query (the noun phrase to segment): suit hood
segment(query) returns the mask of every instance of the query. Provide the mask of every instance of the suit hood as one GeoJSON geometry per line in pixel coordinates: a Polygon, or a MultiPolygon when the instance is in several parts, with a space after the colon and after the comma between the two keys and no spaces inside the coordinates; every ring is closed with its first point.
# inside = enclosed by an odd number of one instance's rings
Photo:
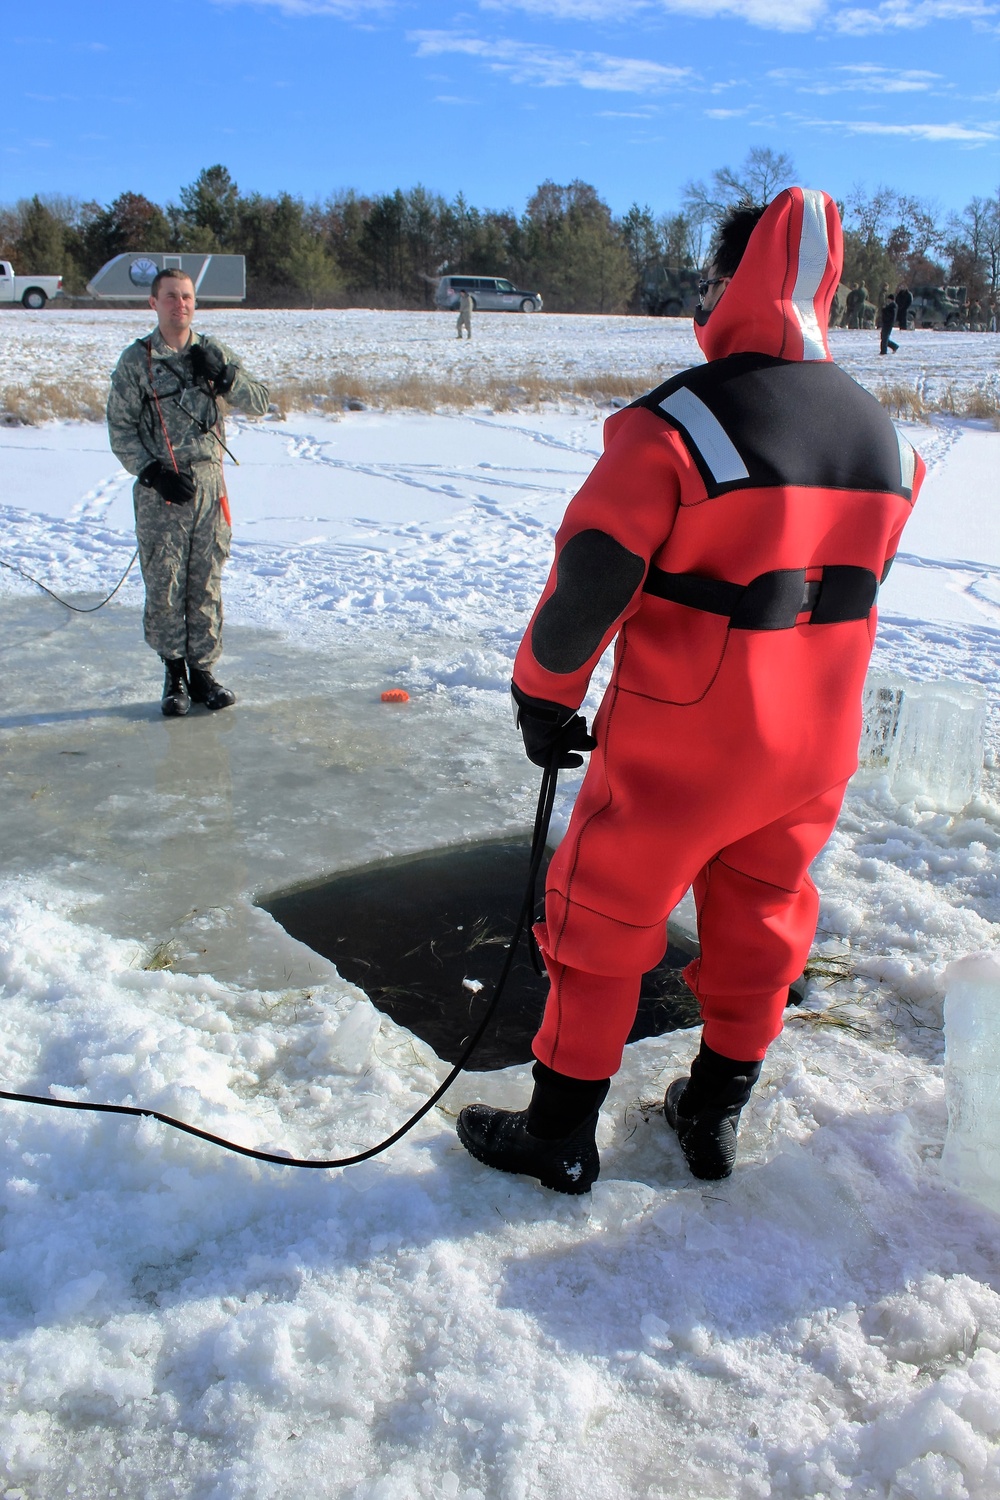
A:
{"type": "Polygon", "coordinates": [[[709,361],[744,352],[756,352],[788,360],[831,361],[827,337],[830,308],[841,277],[843,258],[842,228],[837,207],[827,193],[795,186],[783,191],[770,203],[752,233],[742,260],[721,299],[703,323],[694,322],[698,342],[709,361]]]}

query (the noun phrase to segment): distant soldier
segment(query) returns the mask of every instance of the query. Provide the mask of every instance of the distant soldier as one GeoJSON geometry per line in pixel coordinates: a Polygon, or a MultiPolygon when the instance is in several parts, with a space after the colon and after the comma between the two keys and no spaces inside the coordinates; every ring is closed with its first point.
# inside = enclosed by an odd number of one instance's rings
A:
{"type": "Polygon", "coordinates": [[[890,347],[895,354],[899,345],[893,341],[890,336],[895,324],[897,313],[897,305],[894,299],[889,298],[882,307],[880,318],[880,348],[879,353],[884,356],[890,347]]]}
{"type": "Polygon", "coordinates": [[[470,341],[472,336],[472,329],[471,316],[474,305],[473,297],[467,289],[462,289],[459,295],[459,311],[457,321],[457,337],[461,340],[464,329],[470,341]]]}
{"type": "Polygon", "coordinates": [[[908,318],[909,310],[913,300],[912,295],[907,286],[903,284],[897,290],[895,296],[897,311],[898,328],[902,331],[906,331],[908,326],[908,318]]]}
{"type": "Polygon", "coordinates": [[[860,325],[860,309],[864,299],[860,291],[859,283],[854,282],[846,298],[846,308],[847,328],[856,330],[860,325]]]}
{"type": "Polygon", "coordinates": [[[146,591],[144,626],[146,642],[162,657],[166,670],[161,709],[165,716],[186,715],[193,700],[215,711],[235,703],[235,693],[217,683],[210,670],[221,654],[222,611],[221,572],[230,550],[231,527],[222,466],[225,437],[223,403],[257,416],[268,411],[268,389],[245,374],[239,361],[224,344],[191,331],[196,292],[190,277],[175,267],[160,271],[152,282],[150,304],[157,317],[157,329],[126,347],[113,374],[107,412],[111,448],[124,467],[138,477],[133,491],[139,556],[146,591]]]}

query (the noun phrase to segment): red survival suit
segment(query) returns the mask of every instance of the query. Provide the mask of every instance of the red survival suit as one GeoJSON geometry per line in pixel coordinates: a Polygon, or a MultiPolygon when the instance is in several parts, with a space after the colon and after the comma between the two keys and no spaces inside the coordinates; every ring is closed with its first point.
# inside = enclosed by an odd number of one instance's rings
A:
{"type": "Polygon", "coordinates": [[[923,476],[923,464],[876,400],[832,362],[826,337],[829,308],[842,271],[842,235],[837,209],[828,195],[796,187],[782,192],[766,210],[725,293],[696,333],[709,362],[675,377],[605,423],[605,452],[564,514],[550,576],[516,657],[513,682],[520,693],[575,710],[604,649],[617,632],[614,675],[592,726],[597,741],[567,832],[548,869],[544,922],[535,929],[550,975],[550,992],[534,1052],[543,1063],[568,1076],[595,1080],[615,1073],[635,1016],[641,979],[664,955],[668,914],[693,884],[702,954],[684,973],[702,1008],[706,1045],[732,1060],[759,1060],[780,1030],[789,985],[804,968],[816,926],[819,900],[807,867],[830,836],[857,759],[863,685],[874,637],[876,591],[891,562],[923,476]]]}

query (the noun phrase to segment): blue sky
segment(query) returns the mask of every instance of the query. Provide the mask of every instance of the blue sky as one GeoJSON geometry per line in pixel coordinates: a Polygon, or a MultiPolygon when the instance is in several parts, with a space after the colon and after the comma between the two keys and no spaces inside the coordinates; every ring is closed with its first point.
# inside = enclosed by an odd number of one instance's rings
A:
{"type": "Polygon", "coordinates": [[[8,13],[0,69],[5,104],[0,132],[0,202],[38,191],[108,201],[127,188],[165,202],[206,165],[223,161],[243,190],[288,191],[312,199],[349,186],[372,193],[421,183],[450,197],[460,190],[476,205],[520,209],[542,179],[591,181],[619,213],[635,200],[662,211],[678,206],[683,182],[740,162],[750,145],[768,146],[792,155],[799,180],[843,196],[855,184],[885,183],[954,209],[1000,185],[1000,0],[980,0],[639,0],[474,0],[464,6],[389,0],[170,0],[170,4],[47,0],[36,9],[19,0],[8,13]]]}

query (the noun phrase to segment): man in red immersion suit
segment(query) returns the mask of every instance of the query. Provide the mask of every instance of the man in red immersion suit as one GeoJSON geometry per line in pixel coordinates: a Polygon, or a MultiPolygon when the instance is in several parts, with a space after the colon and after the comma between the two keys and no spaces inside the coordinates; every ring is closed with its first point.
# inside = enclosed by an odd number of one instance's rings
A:
{"type": "Polygon", "coordinates": [[[478,1160],[573,1193],[588,1191],[599,1172],[596,1119],[635,1017],[642,975],[663,957],[668,915],[690,886],[696,899],[701,954],[684,973],[701,1009],[705,1029],[690,1073],[669,1086],[663,1108],[696,1177],[727,1177],[735,1160],[737,1123],[815,935],[819,898],[807,870],[835,826],[848,779],[857,765],[862,693],[876,625],[875,601],[922,480],[923,464],[878,403],[832,362],[827,342],[828,313],[842,270],[842,233],[836,206],[826,193],[793,187],[763,210],[740,207],[721,224],[694,324],[708,362],[684,371],[606,422],[604,454],[564,514],[550,575],[517,655],[512,689],[528,754],[537,764],[578,765],[580,749],[593,749],[568,830],[548,869],[545,920],[535,929],[551,982],[543,1021],[535,1041],[534,1093],[521,1113],[470,1105],[460,1113],[458,1136],[478,1160]],[[617,634],[613,676],[589,735],[578,711],[597,661],[617,634]]]}

